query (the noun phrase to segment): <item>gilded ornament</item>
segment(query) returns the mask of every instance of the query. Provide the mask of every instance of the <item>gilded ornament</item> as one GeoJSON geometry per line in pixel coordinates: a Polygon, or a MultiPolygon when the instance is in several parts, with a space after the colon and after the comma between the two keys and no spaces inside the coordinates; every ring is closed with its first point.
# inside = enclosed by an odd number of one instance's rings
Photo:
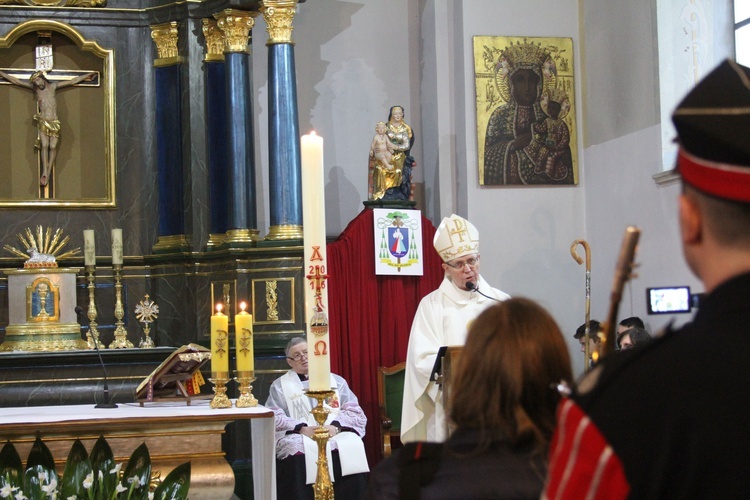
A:
{"type": "Polygon", "coordinates": [[[61,252],[70,240],[70,236],[66,236],[61,239],[63,229],[56,229],[53,235],[51,226],[45,229],[38,225],[35,232],[30,228],[26,228],[24,233],[18,233],[17,236],[25,250],[21,250],[15,247],[6,244],[3,248],[18,257],[25,258],[24,268],[41,268],[58,267],[57,260],[72,257],[80,254],[80,248],[78,247],[72,250],[61,252]]]}
{"type": "Polygon", "coordinates": [[[216,20],[212,19],[203,19],[202,31],[205,39],[205,48],[206,50],[205,61],[224,61],[224,53],[225,41],[224,32],[219,28],[216,20]]]}
{"type": "Polygon", "coordinates": [[[106,6],[106,0],[0,0],[0,5],[22,5],[44,7],[102,7],[106,6]]]}
{"type": "Polygon", "coordinates": [[[266,288],[267,317],[268,321],[278,321],[279,317],[278,310],[277,281],[273,280],[265,281],[266,288]]]}
{"type": "Polygon", "coordinates": [[[222,12],[213,16],[217,19],[218,27],[224,32],[225,40],[225,50],[228,52],[249,52],[250,32],[254,25],[254,17],[258,13],[230,9],[226,9],[222,12]]]}
{"type": "Polygon", "coordinates": [[[154,341],[150,336],[150,324],[158,317],[159,309],[158,305],[150,299],[148,294],[146,294],[143,300],[136,305],[135,310],[135,315],[138,320],[144,324],[144,339],[139,343],[139,347],[144,348],[151,348],[155,347],[154,341]]]}
{"type": "Polygon", "coordinates": [[[292,23],[296,10],[296,2],[287,0],[274,1],[266,0],[260,9],[266,22],[269,39],[265,45],[285,43],[293,44],[294,43],[291,37],[293,29],[292,23]]]}
{"type": "Polygon", "coordinates": [[[177,46],[179,33],[178,28],[178,23],[175,21],[167,23],[151,26],[151,37],[156,45],[159,59],[168,59],[178,57],[178,48],[177,46]]]}

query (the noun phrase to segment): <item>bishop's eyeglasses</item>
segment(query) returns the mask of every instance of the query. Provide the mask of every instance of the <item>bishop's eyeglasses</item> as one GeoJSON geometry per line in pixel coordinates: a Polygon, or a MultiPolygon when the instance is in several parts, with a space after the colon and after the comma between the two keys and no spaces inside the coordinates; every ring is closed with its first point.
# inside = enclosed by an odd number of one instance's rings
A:
{"type": "Polygon", "coordinates": [[[294,356],[291,357],[287,356],[287,359],[297,362],[301,361],[303,358],[306,359],[308,358],[308,351],[297,352],[294,356]]]}
{"type": "Polygon", "coordinates": [[[478,256],[469,258],[464,261],[460,261],[453,264],[446,262],[448,266],[460,271],[464,269],[466,265],[473,267],[477,264],[479,259],[479,254],[478,256]]]}

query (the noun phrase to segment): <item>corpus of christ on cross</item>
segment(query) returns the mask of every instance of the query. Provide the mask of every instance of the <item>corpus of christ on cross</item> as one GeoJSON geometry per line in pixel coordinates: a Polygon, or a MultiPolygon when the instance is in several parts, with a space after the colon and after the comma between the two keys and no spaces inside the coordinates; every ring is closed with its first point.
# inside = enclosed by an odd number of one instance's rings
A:
{"type": "Polygon", "coordinates": [[[57,91],[70,86],[99,86],[99,73],[95,71],[77,70],[53,70],[54,60],[51,31],[37,31],[38,43],[35,52],[35,68],[14,68],[0,69],[0,84],[10,84],[32,91],[36,104],[36,114],[32,117],[38,132],[34,147],[38,152],[39,190],[39,198],[46,199],[54,198],[54,180],[56,159],[59,147],[61,123],[57,113],[57,91]]]}

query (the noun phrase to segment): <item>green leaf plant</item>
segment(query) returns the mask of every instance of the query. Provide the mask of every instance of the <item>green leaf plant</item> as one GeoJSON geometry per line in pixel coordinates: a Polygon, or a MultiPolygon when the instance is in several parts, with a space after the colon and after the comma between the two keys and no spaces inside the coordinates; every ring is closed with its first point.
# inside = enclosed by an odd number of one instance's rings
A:
{"type": "Polygon", "coordinates": [[[116,464],[111,448],[103,436],[99,437],[89,455],[79,439],[74,442],[69,453],[61,479],[57,474],[53,457],[48,447],[42,441],[37,435],[24,468],[14,445],[9,440],[0,451],[0,499],[19,500],[164,500],[187,500],[190,483],[190,462],[183,463],[170,472],[163,481],[152,480],[152,468],[149,452],[145,443],[141,444],[132,454],[123,472],[122,463],[116,464]]]}

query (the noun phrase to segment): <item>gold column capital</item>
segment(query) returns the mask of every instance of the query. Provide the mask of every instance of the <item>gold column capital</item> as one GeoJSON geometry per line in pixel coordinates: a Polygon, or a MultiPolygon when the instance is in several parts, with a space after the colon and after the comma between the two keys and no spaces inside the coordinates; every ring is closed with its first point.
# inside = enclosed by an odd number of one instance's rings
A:
{"type": "Polygon", "coordinates": [[[241,53],[242,52],[249,53],[250,32],[254,25],[254,18],[259,14],[256,12],[250,12],[233,9],[226,9],[221,12],[213,15],[217,20],[218,27],[224,32],[225,40],[225,52],[241,53]]]}
{"type": "Polygon", "coordinates": [[[182,62],[178,55],[178,48],[179,24],[175,21],[151,26],[151,36],[157,48],[158,56],[155,62],[155,66],[163,66],[182,62]]]}
{"type": "Polygon", "coordinates": [[[269,35],[269,39],[265,45],[281,44],[284,43],[290,44],[294,44],[291,36],[293,29],[292,22],[296,12],[297,0],[263,0],[259,9],[262,14],[267,25],[267,31],[269,35]]]}
{"type": "Polygon", "coordinates": [[[204,61],[223,61],[224,57],[223,53],[225,45],[225,39],[224,32],[218,27],[218,23],[215,19],[205,18],[202,21],[202,30],[205,40],[205,54],[204,61]]]}

